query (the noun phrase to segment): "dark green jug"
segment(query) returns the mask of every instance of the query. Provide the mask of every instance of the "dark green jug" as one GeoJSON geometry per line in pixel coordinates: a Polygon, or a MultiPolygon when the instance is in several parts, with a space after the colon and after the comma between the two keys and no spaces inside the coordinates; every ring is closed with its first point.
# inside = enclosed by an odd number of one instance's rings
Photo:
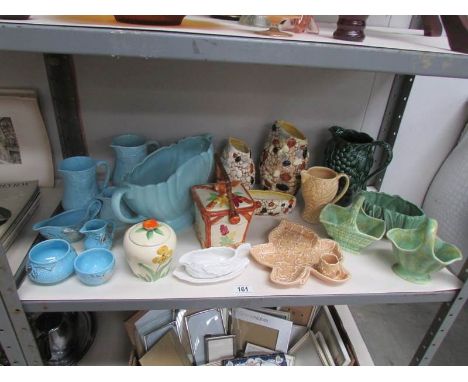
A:
{"type": "Polygon", "coordinates": [[[338,126],[334,126],[329,129],[333,137],[327,142],[325,153],[325,165],[333,170],[347,174],[350,178],[350,184],[347,195],[347,202],[357,192],[366,189],[367,181],[372,177],[384,171],[392,159],[392,147],[387,143],[383,141],[375,141],[372,137],[367,134],[350,129],[345,129],[338,126]],[[381,166],[371,173],[370,172],[374,162],[374,154],[376,146],[381,146],[386,155],[386,159],[381,166]]]}

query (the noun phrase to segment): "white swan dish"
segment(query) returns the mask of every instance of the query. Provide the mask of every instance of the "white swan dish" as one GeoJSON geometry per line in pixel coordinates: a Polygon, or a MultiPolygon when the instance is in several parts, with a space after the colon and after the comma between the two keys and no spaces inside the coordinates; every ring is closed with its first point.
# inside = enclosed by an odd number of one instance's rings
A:
{"type": "Polygon", "coordinates": [[[178,267],[173,274],[179,279],[196,283],[210,283],[224,281],[232,278],[242,273],[249,263],[248,255],[250,251],[251,245],[247,243],[241,245],[236,249],[225,247],[213,247],[189,252],[185,254],[179,259],[179,264],[183,267],[178,267]]]}

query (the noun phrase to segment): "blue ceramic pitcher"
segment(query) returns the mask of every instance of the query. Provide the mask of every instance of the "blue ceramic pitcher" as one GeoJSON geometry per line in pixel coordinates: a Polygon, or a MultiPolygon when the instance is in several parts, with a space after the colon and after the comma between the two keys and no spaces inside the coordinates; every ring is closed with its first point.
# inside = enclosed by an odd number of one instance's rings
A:
{"type": "Polygon", "coordinates": [[[148,141],[142,136],[135,134],[125,134],[114,137],[110,146],[114,149],[116,159],[112,179],[113,185],[120,186],[128,173],[132,171],[135,166],[139,163],[151,152],[155,150],[159,147],[159,143],[155,141],[148,141]]]}
{"type": "Polygon", "coordinates": [[[115,227],[114,223],[112,221],[108,221],[101,219],[92,219],[85,223],[81,229],[80,228],[80,233],[85,234],[84,242],[84,246],[85,250],[95,248],[100,248],[111,249],[114,235],[115,227]]]}
{"type": "Polygon", "coordinates": [[[60,163],[58,171],[62,176],[64,183],[64,192],[62,200],[62,205],[65,210],[73,209],[86,208],[91,201],[107,186],[110,176],[109,166],[107,161],[97,160],[87,156],[76,156],[65,159],[60,163]],[[105,176],[102,184],[98,187],[97,174],[97,170],[98,166],[103,166],[105,170],[105,176]]]}

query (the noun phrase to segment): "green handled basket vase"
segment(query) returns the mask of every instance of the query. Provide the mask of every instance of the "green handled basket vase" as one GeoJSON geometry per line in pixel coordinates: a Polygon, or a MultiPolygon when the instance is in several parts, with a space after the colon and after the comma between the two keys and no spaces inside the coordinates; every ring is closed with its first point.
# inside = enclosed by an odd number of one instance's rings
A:
{"type": "Polygon", "coordinates": [[[324,226],[329,236],[339,243],[342,248],[352,253],[358,254],[363,249],[375,241],[380,240],[385,233],[385,221],[371,217],[362,212],[361,209],[364,202],[364,197],[360,195],[353,204],[347,207],[341,207],[333,204],[329,204],[324,207],[320,215],[320,221],[324,226]]]}

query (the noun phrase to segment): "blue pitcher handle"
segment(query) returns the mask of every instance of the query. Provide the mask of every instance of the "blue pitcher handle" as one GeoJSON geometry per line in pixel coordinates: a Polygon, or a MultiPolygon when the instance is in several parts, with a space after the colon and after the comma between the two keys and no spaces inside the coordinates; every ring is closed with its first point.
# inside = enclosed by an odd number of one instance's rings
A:
{"type": "Polygon", "coordinates": [[[111,174],[110,167],[107,161],[102,160],[98,160],[97,159],[96,164],[97,167],[102,166],[105,168],[105,178],[101,185],[97,185],[99,186],[100,191],[104,190],[108,185],[110,178],[111,174]]]}
{"type": "Polygon", "coordinates": [[[116,189],[112,197],[112,209],[116,217],[121,221],[128,224],[134,224],[140,222],[146,218],[140,215],[130,216],[124,216],[121,209],[122,199],[125,194],[129,189],[128,187],[124,187],[116,189]]]}
{"type": "Polygon", "coordinates": [[[102,207],[102,201],[98,199],[93,199],[90,203],[87,208],[86,217],[86,221],[94,219],[99,213],[102,207]]]}
{"type": "Polygon", "coordinates": [[[160,146],[159,142],[155,140],[148,140],[146,143],[147,150],[147,154],[151,153],[159,148],[160,146]]]}

